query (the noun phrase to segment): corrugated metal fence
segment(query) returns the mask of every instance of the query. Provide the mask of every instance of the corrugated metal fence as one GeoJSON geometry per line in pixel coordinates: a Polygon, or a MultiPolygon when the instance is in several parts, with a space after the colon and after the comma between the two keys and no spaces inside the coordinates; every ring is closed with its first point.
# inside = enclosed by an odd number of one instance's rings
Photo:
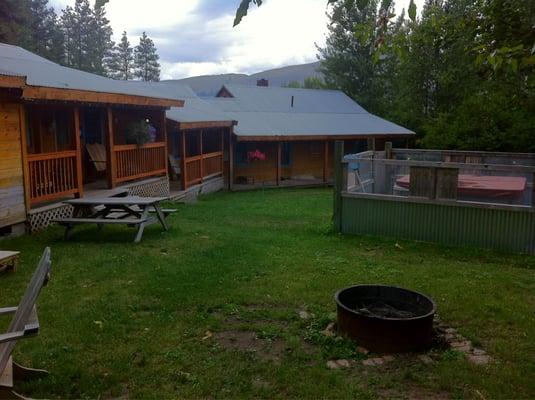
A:
{"type": "Polygon", "coordinates": [[[346,191],[347,179],[346,166],[343,160],[343,144],[337,143],[335,149],[335,180],[334,219],[335,231],[347,234],[359,234],[382,235],[397,238],[443,243],[450,245],[469,246],[498,249],[506,251],[535,254],[535,207],[521,207],[452,201],[448,201],[363,193],[350,193],[346,191]]]}

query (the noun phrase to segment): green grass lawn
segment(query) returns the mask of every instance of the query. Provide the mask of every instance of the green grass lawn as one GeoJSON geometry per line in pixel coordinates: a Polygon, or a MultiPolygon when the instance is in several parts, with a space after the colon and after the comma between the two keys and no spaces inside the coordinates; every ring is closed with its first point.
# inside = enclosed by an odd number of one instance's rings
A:
{"type": "Polygon", "coordinates": [[[217,194],[204,197],[196,204],[175,206],[180,210],[170,217],[171,230],[164,233],[158,225],[148,227],[140,244],[132,244],[133,230],[123,227],[105,227],[101,233],[91,226],[77,229],[69,242],[62,241],[63,230],[55,226],[37,235],[1,241],[0,248],[23,251],[19,272],[0,274],[0,306],[16,306],[45,246],[52,246],[52,279],[39,298],[39,315],[42,328],[40,336],[19,343],[14,354],[20,362],[51,371],[48,378],[18,387],[24,394],[38,398],[96,398],[241,397],[372,398],[381,397],[486,398],[535,398],[535,258],[379,238],[335,235],[331,230],[332,191],[325,189],[300,189],[217,194]],[[455,328],[490,354],[494,361],[486,366],[474,366],[458,353],[447,350],[428,366],[413,356],[400,356],[384,366],[368,367],[357,361],[350,369],[328,370],[325,363],[332,358],[363,359],[352,342],[324,336],[321,332],[335,316],[334,294],[337,289],[356,283],[389,283],[421,291],[435,298],[442,321],[455,328]],[[300,309],[315,315],[306,321],[299,317],[300,309]]]}

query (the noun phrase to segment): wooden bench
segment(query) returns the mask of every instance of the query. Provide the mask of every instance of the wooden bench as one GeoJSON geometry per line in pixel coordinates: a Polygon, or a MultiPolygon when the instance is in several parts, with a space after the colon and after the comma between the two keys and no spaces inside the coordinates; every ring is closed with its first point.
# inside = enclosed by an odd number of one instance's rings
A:
{"type": "Polygon", "coordinates": [[[16,271],[18,262],[19,254],[21,253],[14,251],[1,251],[0,249],[0,271],[10,270],[14,272],[16,271]]]}
{"type": "Polygon", "coordinates": [[[50,257],[50,249],[46,248],[23,296],[17,307],[10,307],[0,308],[0,316],[14,314],[6,332],[0,335],[0,399],[18,399],[25,398],[14,391],[14,381],[38,378],[48,375],[47,371],[28,368],[21,366],[12,360],[12,352],[16,344],[17,340],[34,336],[39,333],[40,325],[37,317],[36,302],[39,294],[42,287],[46,285],[49,279],[51,262],[50,257]]]}

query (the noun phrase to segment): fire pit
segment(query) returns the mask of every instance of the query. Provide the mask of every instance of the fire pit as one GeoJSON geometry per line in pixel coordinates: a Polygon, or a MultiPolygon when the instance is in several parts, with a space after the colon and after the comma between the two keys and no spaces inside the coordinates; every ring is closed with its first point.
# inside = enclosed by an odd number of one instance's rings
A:
{"type": "Polygon", "coordinates": [[[336,293],[335,298],[337,305],[337,316],[338,330],[352,338],[372,352],[389,353],[419,351],[429,347],[432,338],[433,328],[433,318],[436,311],[436,306],[433,300],[422,294],[409,290],[392,286],[376,285],[358,285],[343,289],[336,293]]]}

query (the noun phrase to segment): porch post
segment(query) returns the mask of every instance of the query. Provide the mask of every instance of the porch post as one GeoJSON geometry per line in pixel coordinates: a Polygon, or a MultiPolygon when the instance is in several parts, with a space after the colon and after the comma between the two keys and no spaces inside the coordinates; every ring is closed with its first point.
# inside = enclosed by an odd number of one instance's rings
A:
{"type": "Polygon", "coordinates": [[[282,143],[281,141],[277,141],[277,157],[276,176],[276,182],[277,186],[280,186],[281,176],[281,168],[282,148],[282,143]]]}
{"type": "Polygon", "coordinates": [[[224,179],[224,140],[225,128],[221,128],[220,130],[221,140],[221,150],[220,148],[221,154],[221,173],[224,179]]]}
{"type": "Polygon", "coordinates": [[[167,129],[166,118],[166,114],[165,110],[161,110],[161,122],[163,134],[163,140],[165,144],[165,153],[164,161],[165,165],[166,175],[169,181],[169,162],[167,161],[168,157],[168,146],[167,129]]]}
{"type": "Polygon", "coordinates": [[[27,141],[26,114],[25,109],[23,104],[19,104],[19,120],[20,124],[21,146],[23,166],[24,193],[25,201],[26,211],[29,211],[31,207],[31,185],[29,173],[29,165],[27,157],[27,141]]]}
{"type": "Polygon", "coordinates": [[[344,141],[336,141],[334,149],[334,194],[333,215],[334,231],[337,233],[341,233],[342,229],[342,192],[346,190],[347,186],[347,167],[343,164],[344,150],[344,141]]]}
{"type": "Polygon", "coordinates": [[[80,112],[79,107],[74,107],[74,133],[75,137],[76,159],[76,173],[78,193],[77,193],[76,197],[83,197],[83,185],[82,162],[82,152],[80,140],[80,112]]]}
{"type": "Polygon", "coordinates": [[[203,183],[204,173],[204,166],[203,147],[203,130],[201,129],[199,133],[198,141],[199,145],[200,153],[200,183],[203,183]]]}
{"type": "Polygon", "coordinates": [[[180,162],[182,187],[182,191],[187,189],[186,174],[186,131],[179,128],[180,142],[181,155],[180,162]]]}
{"type": "Polygon", "coordinates": [[[107,120],[108,124],[107,139],[107,174],[108,186],[110,189],[116,187],[116,161],[114,149],[114,140],[113,117],[112,107],[107,107],[107,120]]]}
{"type": "Polygon", "coordinates": [[[229,179],[228,186],[230,191],[233,191],[234,171],[234,145],[233,128],[231,127],[229,131],[229,166],[228,181],[229,179]]]}
{"type": "Polygon", "coordinates": [[[325,139],[324,143],[323,172],[323,183],[327,183],[328,177],[328,141],[326,140],[325,139]]]}

